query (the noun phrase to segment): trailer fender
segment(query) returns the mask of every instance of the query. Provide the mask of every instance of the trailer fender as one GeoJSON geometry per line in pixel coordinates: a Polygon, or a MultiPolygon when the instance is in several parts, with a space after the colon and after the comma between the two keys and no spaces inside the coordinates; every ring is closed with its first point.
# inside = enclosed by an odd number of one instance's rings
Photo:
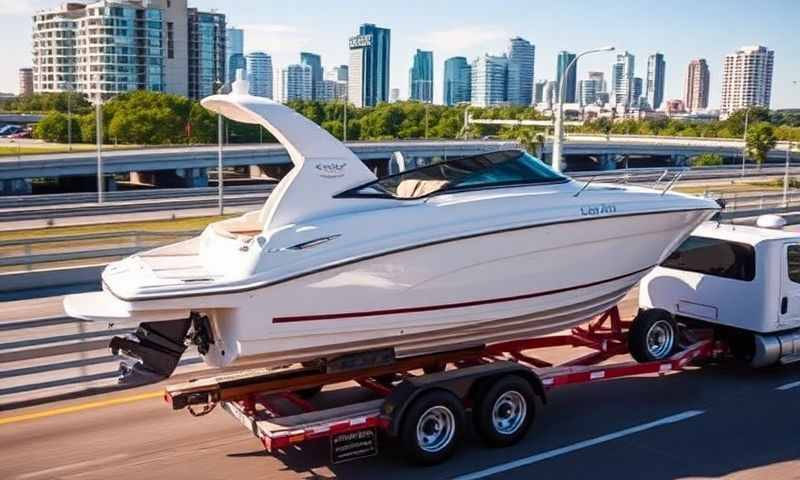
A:
{"type": "Polygon", "coordinates": [[[407,409],[421,394],[434,390],[443,390],[453,394],[463,401],[473,396],[482,386],[491,384],[493,380],[507,374],[513,373],[527,379],[542,402],[546,403],[545,390],[540,378],[531,370],[517,363],[505,361],[492,363],[409,378],[400,383],[384,401],[381,412],[384,422],[388,425],[387,432],[395,438],[399,433],[402,420],[407,409]]]}

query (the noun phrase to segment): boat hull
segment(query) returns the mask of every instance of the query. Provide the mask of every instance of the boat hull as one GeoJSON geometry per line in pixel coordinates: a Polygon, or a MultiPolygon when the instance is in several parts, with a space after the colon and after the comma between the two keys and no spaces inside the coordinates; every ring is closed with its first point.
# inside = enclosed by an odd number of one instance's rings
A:
{"type": "Polygon", "coordinates": [[[280,365],[350,352],[391,346],[399,357],[526,337],[545,336],[586,322],[616,304],[637,282],[668,255],[695,227],[714,213],[708,210],[680,211],[600,217],[520,228],[405,249],[349,263],[239,295],[237,307],[203,311],[210,318],[215,341],[204,360],[212,366],[280,365]]]}

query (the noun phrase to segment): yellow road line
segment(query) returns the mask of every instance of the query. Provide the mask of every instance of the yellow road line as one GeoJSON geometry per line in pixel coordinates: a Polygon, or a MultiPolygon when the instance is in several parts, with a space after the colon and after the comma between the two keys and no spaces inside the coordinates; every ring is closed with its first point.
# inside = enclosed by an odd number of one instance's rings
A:
{"type": "Polygon", "coordinates": [[[41,411],[27,414],[7,417],[0,417],[0,426],[3,425],[44,418],[59,415],[106,407],[162,397],[164,392],[151,392],[99,401],[91,402],[70,406],[41,411]]]}

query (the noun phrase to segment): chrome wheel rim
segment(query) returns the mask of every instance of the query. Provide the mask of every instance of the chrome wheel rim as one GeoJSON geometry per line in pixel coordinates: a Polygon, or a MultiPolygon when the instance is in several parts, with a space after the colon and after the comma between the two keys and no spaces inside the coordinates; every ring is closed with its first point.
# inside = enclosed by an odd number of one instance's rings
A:
{"type": "Polygon", "coordinates": [[[646,337],[647,349],[650,354],[653,358],[660,359],[666,356],[672,350],[674,343],[674,329],[671,323],[665,320],[659,320],[652,325],[649,330],[646,337]]]}
{"type": "Polygon", "coordinates": [[[492,410],[492,420],[494,428],[499,434],[510,435],[518,431],[524,422],[527,414],[527,403],[523,395],[516,391],[511,390],[506,392],[496,400],[492,410]]]}
{"type": "Polygon", "coordinates": [[[419,447],[424,451],[430,453],[435,453],[440,451],[449,445],[455,434],[455,417],[451,410],[442,405],[438,405],[430,408],[421,415],[417,423],[417,442],[419,447]]]}

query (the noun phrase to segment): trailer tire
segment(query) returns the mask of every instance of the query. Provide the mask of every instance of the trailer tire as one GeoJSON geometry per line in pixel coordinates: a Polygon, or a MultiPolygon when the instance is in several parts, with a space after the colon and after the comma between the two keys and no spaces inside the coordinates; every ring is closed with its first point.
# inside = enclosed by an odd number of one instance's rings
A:
{"type": "Polygon", "coordinates": [[[662,360],[672,355],[678,347],[678,327],[672,316],[668,311],[661,309],[641,310],[634,320],[628,333],[628,345],[631,356],[638,362],[643,363],[662,360]]]}
{"type": "Polygon", "coordinates": [[[413,463],[423,465],[433,465],[443,462],[453,455],[461,440],[465,427],[465,414],[463,405],[459,398],[449,391],[436,389],[419,395],[409,406],[402,419],[399,438],[402,447],[408,460],[413,463]]]}
{"type": "Polygon", "coordinates": [[[531,426],[535,417],[536,397],[535,391],[529,381],[517,375],[512,374],[501,377],[487,388],[480,391],[476,407],[473,411],[473,415],[476,429],[486,444],[493,447],[505,447],[513,445],[520,441],[527,433],[531,426]]]}

